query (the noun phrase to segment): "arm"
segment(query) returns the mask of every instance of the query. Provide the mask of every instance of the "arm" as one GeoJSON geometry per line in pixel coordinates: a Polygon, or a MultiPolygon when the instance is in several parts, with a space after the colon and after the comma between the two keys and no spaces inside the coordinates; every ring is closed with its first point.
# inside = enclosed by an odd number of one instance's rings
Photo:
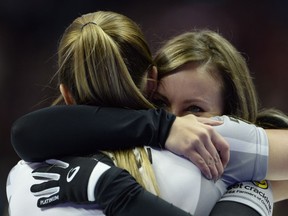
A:
{"type": "Polygon", "coordinates": [[[244,182],[238,183],[228,188],[227,192],[223,196],[215,205],[211,212],[210,216],[229,216],[227,215],[244,216],[248,215],[255,216],[271,216],[273,212],[273,196],[270,182],[264,180],[260,182],[244,182]]]}
{"type": "Polygon", "coordinates": [[[273,187],[273,192],[274,202],[278,202],[280,201],[287,200],[288,198],[288,182],[287,180],[285,181],[271,181],[272,189],[273,187]]]}
{"type": "Polygon", "coordinates": [[[33,171],[33,177],[46,180],[42,183],[31,186],[31,191],[36,196],[40,197],[37,204],[40,208],[51,206],[61,203],[69,202],[84,203],[97,203],[106,215],[124,216],[136,216],[134,215],[144,216],[148,215],[155,216],[163,215],[172,216],[190,216],[192,215],[178,208],[143,189],[128,172],[114,166],[113,162],[108,157],[98,154],[91,157],[75,157],[63,158],[62,161],[56,160],[50,160],[48,164],[33,171]],[[76,170],[74,175],[71,181],[66,181],[66,176],[68,176],[71,170],[76,170]]]}
{"type": "Polygon", "coordinates": [[[96,201],[103,209],[105,215],[126,216],[136,216],[148,216],[146,215],[157,216],[161,215],[170,216],[185,216],[192,215],[165,201],[159,197],[152,194],[145,190],[137,183],[133,177],[129,175],[126,171],[122,172],[117,174],[115,178],[111,178],[111,173],[105,172],[99,180],[103,183],[98,183],[95,191],[96,201]]]}
{"type": "Polygon", "coordinates": [[[264,216],[262,215],[254,209],[249,206],[238,202],[230,201],[224,201],[216,203],[210,214],[210,216],[232,216],[230,215],[237,216],[248,216],[246,215],[253,216],[264,216]]]}
{"type": "Polygon", "coordinates": [[[174,115],[168,113],[163,110],[133,110],[110,108],[104,108],[88,106],[55,106],[53,107],[45,108],[28,114],[17,120],[13,125],[11,132],[12,145],[19,156],[26,161],[42,161],[49,158],[72,155],[85,155],[98,150],[125,149],[137,146],[149,145],[155,147],[164,146],[167,137],[171,126],[175,119],[174,115]]]}
{"type": "MultiPolygon", "coordinates": [[[[257,126],[240,120],[233,117],[225,116],[213,117],[217,119],[222,119],[223,124],[215,127],[216,131],[220,134],[230,143],[231,159],[228,165],[228,173],[225,169],[224,175],[230,175],[229,180],[245,181],[252,180],[257,180],[259,181],[263,179],[272,180],[288,180],[288,166],[287,168],[288,160],[288,130],[282,129],[264,129],[257,126]],[[245,173],[247,173],[243,180],[243,174],[238,172],[242,171],[238,168],[240,164],[250,164],[250,166],[245,166],[245,173]],[[231,174],[234,175],[231,179],[231,174]],[[238,174],[236,177],[234,173],[238,174]],[[251,164],[255,164],[252,167],[251,164]]],[[[229,182],[234,184],[235,182],[229,182]]]]}
{"type": "Polygon", "coordinates": [[[85,155],[98,150],[105,150],[126,149],[131,147],[148,145],[148,146],[165,148],[179,155],[182,155],[192,161],[201,171],[204,175],[210,179],[218,179],[223,172],[223,167],[227,165],[229,158],[229,144],[215,131],[211,125],[219,125],[220,121],[210,120],[205,120],[209,122],[202,123],[193,115],[177,117],[162,110],[130,110],[126,109],[76,105],[78,106],[56,106],[36,111],[28,114],[19,119],[13,124],[11,136],[12,143],[18,155],[23,159],[27,161],[42,161],[49,158],[57,158],[70,155],[85,155]],[[216,159],[217,163],[213,163],[216,159]]]}
{"type": "Polygon", "coordinates": [[[288,178],[288,172],[287,168],[288,160],[288,130],[282,129],[267,129],[265,130],[266,132],[268,137],[269,143],[269,163],[267,176],[266,178],[270,180],[287,180],[288,178]]]}

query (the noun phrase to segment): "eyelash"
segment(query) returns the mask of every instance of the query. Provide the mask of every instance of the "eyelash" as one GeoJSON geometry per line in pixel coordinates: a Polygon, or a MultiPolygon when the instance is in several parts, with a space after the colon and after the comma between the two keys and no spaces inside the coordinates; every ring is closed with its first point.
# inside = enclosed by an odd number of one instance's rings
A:
{"type": "MultiPolygon", "coordinates": [[[[187,112],[197,115],[197,112],[199,116],[199,113],[204,113],[205,111],[204,109],[196,105],[192,105],[188,107],[184,110],[187,112]],[[197,109],[197,111],[194,110],[197,109]]],[[[153,104],[159,108],[160,108],[167,109],[165,108],[169,107],[169,104],[168,103],[161,99],[153,99],[153,104]]]]}
{"type": "Polygon", "coordinates": [[[200,113],[205,112],[204,109],[196,105],[191,105],[193,106],[189,106],[186,110],[193,113],[200,113]],[[193,109],[195,109],[196,107],[197,111],[193,111],[193,109]]]}

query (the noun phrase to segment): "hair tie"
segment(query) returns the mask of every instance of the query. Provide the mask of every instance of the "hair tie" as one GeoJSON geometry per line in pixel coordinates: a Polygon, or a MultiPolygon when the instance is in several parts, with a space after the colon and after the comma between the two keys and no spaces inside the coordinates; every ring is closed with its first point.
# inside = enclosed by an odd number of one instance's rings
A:
{"type": "Polygon", "coordinates": [[[93,22],[88,22],[84,24],[81,28],[82,31],[84,27],[90,24],[97,25],[97,23],[93,22]]]}

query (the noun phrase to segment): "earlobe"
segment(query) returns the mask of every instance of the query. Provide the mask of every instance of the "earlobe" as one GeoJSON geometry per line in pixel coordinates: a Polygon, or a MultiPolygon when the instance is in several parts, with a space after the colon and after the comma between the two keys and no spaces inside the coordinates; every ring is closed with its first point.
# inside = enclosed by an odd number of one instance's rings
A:
{"type": "Polygon", "coordinates": [[[68,105],[72,105],[75,104],[75,101],[71,93],[68,89],[64,84],[60,84],[59,88],[62,95],[64,99],[66,104],[68,105]]]}

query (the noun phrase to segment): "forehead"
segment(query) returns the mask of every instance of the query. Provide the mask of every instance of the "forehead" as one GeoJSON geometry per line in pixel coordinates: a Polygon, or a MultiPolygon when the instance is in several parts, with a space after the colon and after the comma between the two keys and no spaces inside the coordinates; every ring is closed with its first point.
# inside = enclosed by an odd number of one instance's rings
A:
{"type": "MultiPolygon", "coordinates": [[[[223,81],[218,70],[218,69],[212,67],[206,64],[207,65],[200,65],[196,63],[192,62],[191,62],[184,65],[167,76],[165,76],[161,79],[159,83],[159,87],[165,87],[165,88],[169,87],[168,83],[171,84],[175,85],[179,84],[185,84],[186,87],[189,87],[189,90],[193,92],[200,92],[204,93],[202,90],[207,88],[212,90],[221,89],[223,85],[222,86],[223,81]]],[[[184,91],[186,90],[180,87],[183,87],[179,85],[178,87],[184,91]]]]}
{"type": "Polygon", "coordinates": [[[200,66],[193,63],[188,63],[170,75],[166,76],[161,79],[159,84],[158,93],[162,95],[168,99],[170,103],[182,104],[192,102],[200,101],[204,103],[208,106],[212,108],[222,103],[222,81],[218,72],[217,69],[210,68],[206,66],[200,66]]]}

